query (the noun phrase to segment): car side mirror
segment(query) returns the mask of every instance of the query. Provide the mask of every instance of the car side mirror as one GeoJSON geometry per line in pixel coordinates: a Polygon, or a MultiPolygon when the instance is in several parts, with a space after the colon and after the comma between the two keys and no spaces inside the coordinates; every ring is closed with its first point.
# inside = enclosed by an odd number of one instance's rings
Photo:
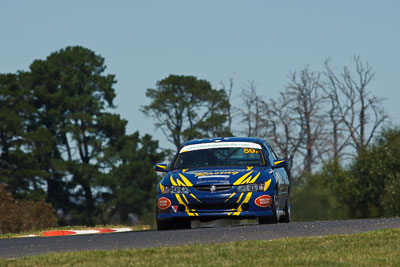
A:
{"type": "Polygon", "coordinates": [[[169,170],[168,168],[168,164],[167,164],[159,163],[161,164],[156,164],[154,167],[155,171],[160,172],[168,172],[169,170]]]}
{"type": "Polygon", "coordinates": [[[273,163],[272,169],[273,168],[283,168],[287,166],[287,161],[285,160],[275,160],[273,163]]]}

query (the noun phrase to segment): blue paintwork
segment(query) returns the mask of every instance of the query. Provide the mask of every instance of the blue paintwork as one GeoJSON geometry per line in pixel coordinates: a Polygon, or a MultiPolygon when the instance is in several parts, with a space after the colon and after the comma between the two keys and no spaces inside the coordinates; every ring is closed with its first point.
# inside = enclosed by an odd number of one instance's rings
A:
{"type": "MultiPolygon", "coordinates": [[[[217,219],[220,218],[230,218],[234,219],[247,218],[255,218],[269,216],[273,215],[272,206],[266,207],[258,207],[254,202],[257,197],[264,195],[269,195],[273,200],[278,186],[280,194],[279,206],[282,208],[288,196],[288,188],[289,182],[285,171],[281,168],[274,166],[271,157],[271,151],[268,145],[262,139],[256,138],[230,137],[228,138],[211,138],[189,141],[183,144],[183,146],[213,142],[251,142],[259,144],[262,146],[264,156],[267,161],[265,166],[255,166],[251,168],[244,166],[221,167],[207,168],[202,167],[183,170],[175,170],[169,171],[159,183],[157,187],[157,200],[162,197],[168,198],[171,202],[171,206],[167,209],[158,209],[157,216],[157,220],[163,220],[175,218],[181,218],[200,219],[210,217],[217,219]],[[184,202],[187,207],[192,204],[199,204],[199,201],[204,204],[223,203],[233,204],[238,202],[240,194],[236,191],[238,186],[232,184],[241,177],[250,172],[253,178],[259,173],[259,176],[254,183],[264,183],[271,180],[268,188],[262,192],[253,192],[248,202],[248,209],[240,212],[240,214],[232,215],[238,210],[224,209],[200,209],[188,210],[195,216],[191,216],[185,211],[177,211],[173,207],[179,206],[180,204],[175,194],[170,193],[166,194],[161,192],[161,187],[168,187],[172,185],[171,178],[175,181],[183,176],[194,186],[209,185],[233,185],[232,188],[221,192],[200,191],[193,187],[188,187],[191,192],[197,199],[193,198],[190,194],[185,194],[186,200],[182,194],[178,194],[180,199],[184,202]],[[224,177],[213,177],[213,175],[221,175],[224,177]],[[233,193],[237,193],[230,198],[229,198],[233,193]]],[[[245,192],[239,202],[240,206],[247,194],[245,192]]],[[[178,152],[173,161],[174,162],[178,154],[178,152]]]]}

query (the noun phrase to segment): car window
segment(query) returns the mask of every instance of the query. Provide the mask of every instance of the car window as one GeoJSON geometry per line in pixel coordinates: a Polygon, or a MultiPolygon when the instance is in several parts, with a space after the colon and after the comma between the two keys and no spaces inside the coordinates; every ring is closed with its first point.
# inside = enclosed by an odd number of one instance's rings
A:
{"type": "Polygon", "coordinates": [[[268,145],[265,142],[264,144],[267,149],[268,153],[268,159],[271,165],[272,167],[274,162],[274,161],[278,160],[278,158],[276,154],[272,148],[268,145]]]}
{"type": "Polygon", "coordinates": [[[215,148],[205,149],[186,151],[179,153],[174,165],[174,169],[182,169],[200,167],[234,166],[258,166],[265,165],[265,161],[261,149],[254,148],[248,147],[223,147],[219,148],[215,148]]]}

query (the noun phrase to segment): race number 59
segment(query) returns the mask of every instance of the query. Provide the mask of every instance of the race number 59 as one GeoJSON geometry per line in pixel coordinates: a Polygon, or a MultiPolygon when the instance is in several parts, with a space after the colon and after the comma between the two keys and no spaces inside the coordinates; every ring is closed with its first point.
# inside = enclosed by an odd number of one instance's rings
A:
{"type": "Polygon", "coordinates": [[[253,153],[257,153],[259,152],[252,148],[244,148],[244,153],[249,154],[247,153],[255,154],[253,153]]]}

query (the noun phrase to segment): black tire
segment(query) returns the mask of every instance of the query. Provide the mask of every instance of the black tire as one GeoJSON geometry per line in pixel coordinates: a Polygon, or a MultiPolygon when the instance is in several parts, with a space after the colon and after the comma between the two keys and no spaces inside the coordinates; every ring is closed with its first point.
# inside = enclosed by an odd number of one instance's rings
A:
{"type": "Polygon", "coordinates": [[[168,219],[170,220],[157,220],[157,230],[170,230],[187,229],[191,229],[191,221],[189,220],[181,220],[183,219],[177,220],[172,220],[168,219]]]}
{"type": "Polygon", "coordinates": [[[279,221],[281,223],[289,223],[291,219],[290,203],[289,198],[286,202],[284,210],[284,215],[282,216],[280,216],[279,221]]]}
{"type": "Polygon", "coordinates": [[[277,191],[274,197],[274,200],[272,204],[272,208],[273,214],[272,216],[264,217],[259,217],[258,220],[259,224],[277,224],[279,221],[279,205],[278,200],[279,202],[278,195],[278,194],[277,191]]]}
{"type": "Polygon", "coordinates": [[[158,220],[157,218],[157,229],[158,231],[163,230],[171,230],[172,228],[171,220],[158,220]]]}
{"type": "Polygon", "coordinates": [[[176,229],[191,229],[191,222],[190,220],[186,220],[180,219],[181,220],[174,221],[173,224],[173,228],[176,229]]]}

